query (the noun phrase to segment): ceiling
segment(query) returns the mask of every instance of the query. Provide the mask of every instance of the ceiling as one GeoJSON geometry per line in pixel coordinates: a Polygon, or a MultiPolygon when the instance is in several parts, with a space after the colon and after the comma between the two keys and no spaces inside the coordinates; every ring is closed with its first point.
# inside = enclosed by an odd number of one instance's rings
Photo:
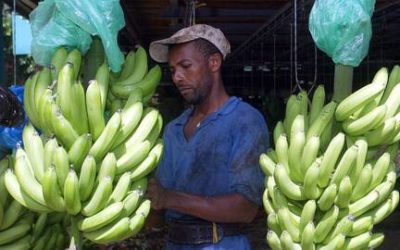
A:
{"type": "MultiPolygon", "coordinates": [[[[227,37],[231,44],[233,53],[229,56],[226,63],[229,67],[229,82],[241,81],[250,79],[243,71],[243,66],[265,66],[262,76],[261,85],[266,81],[270,82],[283,81],[292,84],[298,78],[302,78],[306,81],[316,81],[317,77],[315,72],[319,71],[318,80],[327,81],[325,75],[331,76],[332,70],[332,61],[320,51],[315,49],[313,41],[308,30],[308,15],[314,0],[308,0],[256,0],[198,0],[195,4],[195,23],[206,23],[221,29],[227,37]],[[276,70],[283,70],[287,74],[279,74],[282,79],[276,78],[276,70]],[[298,77],[293,65],[297,63],[298,77]],[[294,13],[297,13],[297,22],[294,21],[294,13]]],[[[139,44],[147,48],[151,41],[167,37],[187,24],[190,15],[194,0],[120,0],[125,16],[126,25],[119,34],[119,44],[122,50],[127,51],[139,44]]],[[[400,0],[376,0],[375,12],[372,19],[373,25],[373,36],[368,57],[363,63],[364,67],[374,70],[374,63],[381,64],[400,63],[400,51],[398,47],[400,43],[400,0]]],[[[37,0],[17,0],[17,11],[26,16],[37,6],[37,0]]],[[[5,2],[12,6],[12,0],[5,0],[5,2]]],[[[259,77],[253,71],[251,77],[259,77]]]]}

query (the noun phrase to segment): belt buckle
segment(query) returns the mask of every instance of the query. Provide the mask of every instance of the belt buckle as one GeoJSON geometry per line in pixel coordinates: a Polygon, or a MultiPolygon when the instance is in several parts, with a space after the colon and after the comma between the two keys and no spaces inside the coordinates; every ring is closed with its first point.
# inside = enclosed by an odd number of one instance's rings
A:
{"type": "Polygon", "coordinates": [[[218,233],[218,227],[216,223],[214,222],[212,222],[212,243],[215,244],[219,242],[222,238],[223,235],[218,233]]]}

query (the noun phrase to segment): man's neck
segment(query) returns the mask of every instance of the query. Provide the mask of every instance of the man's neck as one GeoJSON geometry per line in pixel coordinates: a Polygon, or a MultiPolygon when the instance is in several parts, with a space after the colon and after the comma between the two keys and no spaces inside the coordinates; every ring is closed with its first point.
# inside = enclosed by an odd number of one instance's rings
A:
{"type": "Polygon", "coordinates": [[[224,89],[223,91],[219,91],[215,93],[210,94],[208,98],[206,99],[201,103],[195,106],[194,105],[194,110],[193,115],[201,115],[206,116],[212,113],[217,111],[229,98],[228,94],[227,94],[224,89]]]}

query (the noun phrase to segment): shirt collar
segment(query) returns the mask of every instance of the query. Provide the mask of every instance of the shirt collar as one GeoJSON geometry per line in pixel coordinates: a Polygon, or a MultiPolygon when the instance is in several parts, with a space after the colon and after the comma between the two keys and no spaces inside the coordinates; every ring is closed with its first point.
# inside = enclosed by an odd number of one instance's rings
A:
{"type": "MultiPolygon", "coordinates": [[[[232,112],[234,110],[241,100],[242,99],[234,96],[231,96],[224,104],[224,105],[219,108],[216,112],[215,117],[219,116],[223,116],[228,114],[232,112]]],[[[177,126],[181,126],[185,124],[193,110],[193,108],[188,108],[177,118],[173,121],[173,124],[177,126]]]]}

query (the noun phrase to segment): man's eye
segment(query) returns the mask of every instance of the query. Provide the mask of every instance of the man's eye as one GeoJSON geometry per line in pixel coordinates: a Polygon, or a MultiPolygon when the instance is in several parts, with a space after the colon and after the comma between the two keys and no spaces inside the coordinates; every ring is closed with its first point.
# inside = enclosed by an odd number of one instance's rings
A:
{"type": "Polygon", "coordinates": [[[186,69],[190,67],[192,65],[190,64],[183,64],[182,67],[186,69]]]}

